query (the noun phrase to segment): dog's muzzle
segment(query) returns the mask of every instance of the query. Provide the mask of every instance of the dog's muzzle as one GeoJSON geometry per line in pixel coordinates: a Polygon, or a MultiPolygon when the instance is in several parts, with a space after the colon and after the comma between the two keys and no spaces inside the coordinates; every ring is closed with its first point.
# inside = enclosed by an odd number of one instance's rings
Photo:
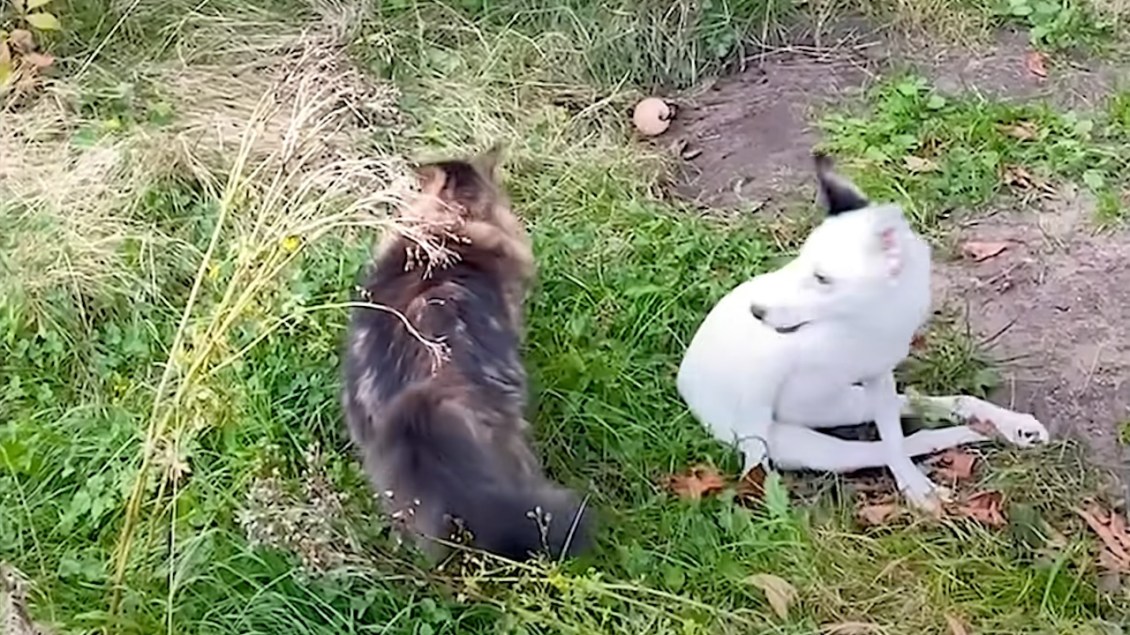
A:
{"type": "MultiPolygon", "coordinates": [[[[769,309],[757,304],[751,304],[749,308],[751,314],[759,321],[765,323],[764,319],[769,309]]],[[[777,332],[783,334],[789,334],[794,333],[808,322],[801,322],[794,325],[783,327],[777,327],[767,324],[777,332]]]]}

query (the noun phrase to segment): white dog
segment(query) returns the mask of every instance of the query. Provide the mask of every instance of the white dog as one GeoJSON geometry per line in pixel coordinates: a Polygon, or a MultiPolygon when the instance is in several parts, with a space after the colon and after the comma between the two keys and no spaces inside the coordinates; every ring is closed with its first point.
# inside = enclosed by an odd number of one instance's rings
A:
{"type": "Polygon", "coordinates": [[[931,254],[929,245],[912,231],[899,206],[873,204],[851,183],[834,173],[831,159],[817,154],[816,171],[828,217],[807,237],[796,258],[780,269],[755,277],[734,289],[712,309],[693,338],[678,373],[677,389],[695,416],[722,442],[735,443],[744,455],[745,469],[767,462],[782,470],[808,469],[841,473],[887,465],[905,497],[917,507],[935,512],[947,495],[914,464],[911,458],[989,438],[968,425],[924,430],[904,437],[900,417],[914,415],[912,404],[967,423],[977,420],[989,423],[1008,441],[1022,447],[1046,442],[1048,431],[1036,419],[969,396],[923,397],[914,403],[896,391],[893,369],[908,355],[912,338],[930,313],[931,254]],[[881,442],[846,441],[813,430],[875,421],[881,442]]]}

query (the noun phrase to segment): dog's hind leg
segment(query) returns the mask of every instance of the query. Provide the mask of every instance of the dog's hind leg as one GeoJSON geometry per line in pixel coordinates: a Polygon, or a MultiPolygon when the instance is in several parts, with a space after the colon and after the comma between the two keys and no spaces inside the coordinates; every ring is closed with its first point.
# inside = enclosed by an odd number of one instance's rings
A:
{"type": "MultiPolygon", "coordinates": [[[[888,461],[882,442],[866,441],[848,441],[801,426],[780,423],[774,425],[770,432],[769,445],[770,457],[775,468],[786,470],[809,470],[847,473],[863,469],[887,467],[888,461]]],[[[907,454],[911,457],[920,457],[965,444],[987,441],[986,437],[965,425],[945,428],[922,430],[905,438],[904,445],[907,454]]]]}

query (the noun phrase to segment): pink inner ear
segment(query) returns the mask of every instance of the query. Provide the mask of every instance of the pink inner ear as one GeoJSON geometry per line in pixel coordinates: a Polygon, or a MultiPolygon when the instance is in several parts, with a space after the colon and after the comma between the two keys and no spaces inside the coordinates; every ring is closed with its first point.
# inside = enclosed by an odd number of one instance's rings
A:
{"type": "Polygon", "coordinates": [[[900,273],[902,264],[901,259],[901,254],[895,236],[895,232],[894,228],[890,228],[883,230],[880,234],[880,243],[888,264],[888,271],[891,276],[896,276],[900,273]]]}
{"type": "Polygon", "coordinates": [[[892,228],[884,229],[880,234],[880,240],[883,251],[891,251],[895,250],[897,246],[894,234],[895,230],[892,228]]]}

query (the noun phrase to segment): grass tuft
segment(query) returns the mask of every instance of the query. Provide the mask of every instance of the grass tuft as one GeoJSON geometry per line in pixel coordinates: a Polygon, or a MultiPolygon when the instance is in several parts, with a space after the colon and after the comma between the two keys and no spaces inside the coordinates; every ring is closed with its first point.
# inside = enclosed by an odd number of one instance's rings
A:
{"type": "Polygon", "coordinates": [[[792,0],[691,0],[596,3],[574,0],[549,5],[525,0],[492,1],[472,0],[455,9],[437,3],[408,0],[383,5],[380,12],[395,24],[413,24],[428,30],[445,22],[456,24],[447,36],[466,45],[479,29],[491,40],[510,31],[555,49],[562,65],[554,69],[557,79],[578,80],[608,91],[628,84],[645,90],[661,88],[685,88],[726,67],[741,56],[750,37],[769,45],[781,41],[783,24],[795,14],[792,0]]]}
{"type": "MultiPolygon", "coordinates": [[[[908,201],[908,211],[922,229],[933,230],[943,221],[965,211],[972,210],[1006,192],[1025,202],[1051,196],[1067,181],[1079,182],[1101,200],[1113,198],[1126,185],[1127,157],[1120,149],[1126,135],[1117,120],[1100,114],[1062,113],[1046,105],[1002,103],[964,95],[942,95],[920,77],[910,75],[889,79],[870,91],[864,113],[834,113],[823,120],[827,149],[853,159],[860,185],[877,198],[908,201]]],[[[1117,96],[1111,108],[1117,110],[1117,96]]]]}

